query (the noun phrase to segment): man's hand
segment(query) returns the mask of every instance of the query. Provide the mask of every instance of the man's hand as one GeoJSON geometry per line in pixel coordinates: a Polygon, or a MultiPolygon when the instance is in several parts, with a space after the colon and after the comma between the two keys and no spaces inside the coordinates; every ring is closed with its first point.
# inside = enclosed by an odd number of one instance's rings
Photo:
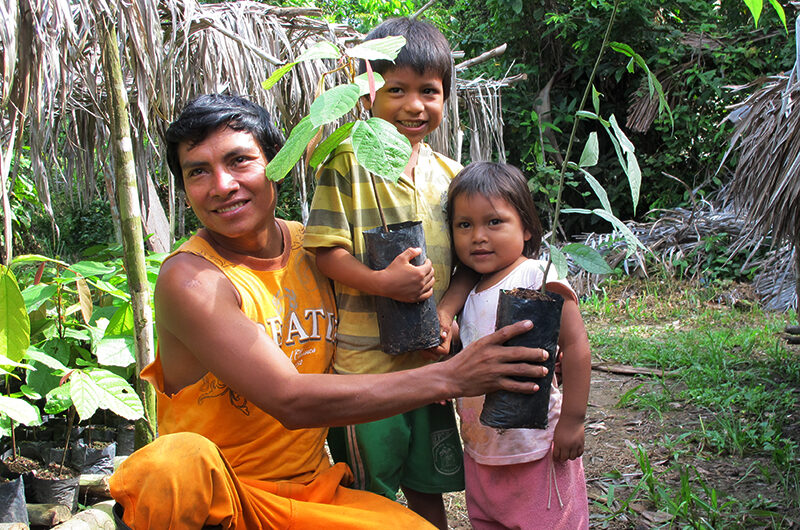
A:
{"type": "Polygon", "coordinates": [[[409,248],[397,256],[384,270],[375,272],[379,278],[379,294],[398,301],[411,303],[424,301],[433,295],[434,277],[434,271],[431,261],[427,258],[422,265],[416,266],[410,262],[423,251],[419,248],[409,248]]]}
{"type": "Polygon", "coordinates": [[[553,457],[555,461],[573,460],[579,457],[583,454],[585,441],[584,422],[580,420],[566,416],[562,416],[556,426],[554,434],[553,451],[553,457]]]}
{"type": "Polygon", "coordinates": [[[456,381],[457,391],[455,395],[464,396],[477,396],[501,389],[521,393],[535,393],[539,388],[534,382],[513,380],[513,377],[534,378],[543,377],[547,372],[547,368],[529,363],[545,361],[548,356],[547,350],[518,346],[502,346],[506,341],[529,330],[533,324],[526,320],[505,327],[472,343],[456,355],[446,361],[448,371],[456,381]]]}

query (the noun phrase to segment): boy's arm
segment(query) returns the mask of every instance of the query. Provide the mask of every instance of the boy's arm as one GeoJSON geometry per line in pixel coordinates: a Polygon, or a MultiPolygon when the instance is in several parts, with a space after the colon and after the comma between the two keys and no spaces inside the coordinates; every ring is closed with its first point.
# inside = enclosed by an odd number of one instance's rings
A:
{"type": "Polygon", "coordinates": [[[562,361],[562,390],[563,398],[560,418],[556,427],[554,437],[553,457],[557,461],[577,458],[582,455],[584,448],[584,423],[589,394],[591,373],[591,354],[587,335],[575,295],[565,286],[556,282],[547,284],[547,288],[563,296],[565,301],[563,306],[559,339],[559,347],[563,353],[562,361]]]}
{"type": "Polygon", "coordinates": [[[410,262],[422,252],[420,248],[409,248],[396,257],[385,270],[376,271],[363,264],[345,249],[341,247],[320,247],[315,249],[317,267],[327,277],[350,287],[369,294],[387,297],[402,302],[420,302],[433,295],[434,275],[432,264],[428,258],[421,266],[414,265],[410,262]]]}
{"type": "Polygon", "coordinates": [[[263,328],[246,317],[240,308],[235,289],[227,278],[213,265],[199,258],[175,256],[163,265],[156,287],[156,320],[160,336],[168,336],[172,346],[161,350],[165,384],[177,392],[209,371],[240,395],[277,419],[290,429],[359,423],[386,417],[440,400],[462,395],[478,395],[498,389],[530,393],[536,390],[535,384],[517,381],[511,377],[542,377],[544,369],[530,364],[547,356],[543,350],[501,346],[508,339],[529,329],[530,323],[517,323],[484,338],[447,361],[416,369],[384,374],[357,375],[301,374],[263,328]],[[181,381],[174,380],[186,364],[194,364],[194,371],[181,381]]]}

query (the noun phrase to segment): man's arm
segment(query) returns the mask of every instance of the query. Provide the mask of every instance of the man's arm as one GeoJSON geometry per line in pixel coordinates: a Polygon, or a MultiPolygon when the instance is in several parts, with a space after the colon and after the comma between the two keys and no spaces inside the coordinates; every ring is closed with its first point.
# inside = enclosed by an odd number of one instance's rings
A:
{"type": "Polygon", "coordinates": [[[537,389],[534,384],[516,381],[510,377],[541,377],[544,369],[520,361],[539,361],[547,353],[542,350],[499,346],[513,336],[530,328],[519,322],[479,341],[451,359],[417,369],[386,374],[362,375],[301,374],[264,330],[246,317],[240,308],[235,290],[226,277],[211,264],[196,256],[178,255],[166,262],[160,274],[156,288],[156,319],[160,337],[169,341],[176,354],[162,344],[161,355],[166,387],[176,391],[197,380],[208,370],[232,389],[280,421],[289,428],[297,428],[351,424],[383,418],[433,402],[461,395],[479,395],[499,389],[530,393],[537,389]],[[188,381],[176,381],[175,375],[187,377],[185,352],[198,364],[188,381]]]}
{"type": "Polygon", "coordinates": [[[410,262],[422,252],[420,248],[409,248],[396,257],[385,269],[376,271],[363,264],[345,249],[341,247],[323,247],[315,249],[317,266],[322,273],[329,278],[368,294],[382,296],[402,302],[420,302],[433,295],[434,277],[433,267],[429,258],[419,267],[410,262]]]}

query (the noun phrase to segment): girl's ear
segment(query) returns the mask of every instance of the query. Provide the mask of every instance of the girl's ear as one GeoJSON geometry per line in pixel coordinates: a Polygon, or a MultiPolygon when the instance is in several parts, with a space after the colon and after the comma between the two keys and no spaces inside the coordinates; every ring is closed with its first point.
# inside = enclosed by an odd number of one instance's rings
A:
{"type": "Polygon", "coordinates": [[[532,236],[531,232],[527,229],[525,229],[523,235],[523,240],[527,242],[528,241],[532,238],[532,236]]]}

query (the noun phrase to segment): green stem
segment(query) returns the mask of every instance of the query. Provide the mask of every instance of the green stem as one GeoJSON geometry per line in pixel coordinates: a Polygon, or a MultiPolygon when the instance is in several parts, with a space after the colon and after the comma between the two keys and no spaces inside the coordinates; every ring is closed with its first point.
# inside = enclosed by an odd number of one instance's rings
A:
{"type": "MultiPolygon", "coordinates": [[[[559,176],[559,181],[551,234],[548,242],[549,252],[549,257],[545,272],[544,278],[546,279],[552,263],[552,248],[554,244],[559,224],[559,218],[561,206],[565,175],[571,154],[580,117],[577,113],[582,111],[592,89],[595,76],[603,54],[607,46],[611,30],[613,26],[618,9],[620,0],[615,0],[611,15],[602,43],[580,103],[577,109],[568,143],[567,149],[562,164],[559,176]]],[[[541,292],[545,292],[546,281],[542,282],[541,292]]]]}

